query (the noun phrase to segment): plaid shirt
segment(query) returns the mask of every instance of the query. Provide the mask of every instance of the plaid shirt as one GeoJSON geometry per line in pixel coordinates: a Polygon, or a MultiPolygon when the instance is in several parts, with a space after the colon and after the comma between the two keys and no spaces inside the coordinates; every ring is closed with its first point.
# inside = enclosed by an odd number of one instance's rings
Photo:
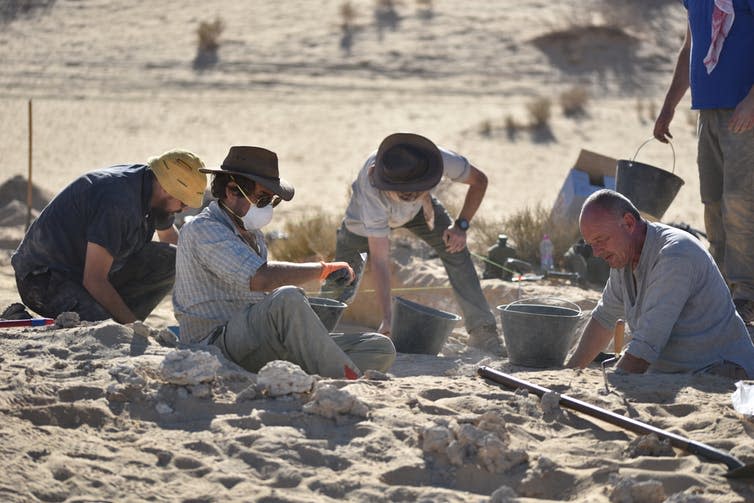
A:
{"type": "Polygon", "coordinates": [[[250,291],[250,280],[259,268],[267,262],[267,250],[262,232],[255,230],[259,253],[249,246],[242,238],[229,216],[214,201],[196,217],[182,227],[178,241],[176,263],[176,277],[173,295],[173,305],[176,317],[180,324],[180,340],[185,343],[199,343],[217,327],[226,323],[234,313],[248,305],[259,302],[267,294],[250,291]]]}

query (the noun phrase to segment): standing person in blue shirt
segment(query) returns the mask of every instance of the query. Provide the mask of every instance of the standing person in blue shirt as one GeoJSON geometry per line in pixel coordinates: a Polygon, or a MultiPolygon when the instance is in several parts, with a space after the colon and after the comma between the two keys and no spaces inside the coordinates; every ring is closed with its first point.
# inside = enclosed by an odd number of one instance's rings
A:
{"type": "Polygon", "coordinates": [[[120,165],[88,173],[76,179],[54,198],[30,227],[11,259],[19,292],[25,305],[45,317],[55,317],[63,312],[77,312],[82,320],[95,321],[110,318],[124,324],[145,318],[172,289],[175,273],[177,230],[173,223],[174,215],[187,207],[201,207],[207,176],[198,171],[204,164],[195,154],[182,150],[173,150],[148,160],[146,164],[120,165]],[[156,230],[160,242],[151,241],[156,230]]]}
{"type": "Polygon", "coordinates": [[[333,274],[353,280],[355,274],[346,262],[323,262],[295,263],[270,260],[262,228],[272,220],[274,207],[294,197],[294,187],[279,175],[277,154],[266,149],[252,146],[233,146],[219,168],[202,168],[213,175],[211,190],[216,200],[182,228],[179,242],[173,303],[182,342],[217,346],[227,358],[253,373],[272,360],[287,360],[300,366],[308,373],[337,378],[355,378],[368,369],[386,371],[395,360],[395,348],[387,337],[374,333],[330,334],[311,307],[303,290],[297,286],[313,280],[323,280],[333,274]]]}
{"type": "Polygon", "coordinates": [[[730,287],[737,310],[748,324],[754,321],[754,220],[754,0],[683,0],[688,12],[688,27],[684,43],[679,54],[672,80],[660,113],[654,126],[654,137],[666,143],[672,136],[669,129],[676,107],[690,86],[693,108],[699,110],[698,137],[698,164],[701,196],[705,209],[705,225],[711,253],[730,287]]]}
{"type": "MultiPolygon", "coordinates": [[[[384,139],[377,150],[369,156],[352,185],[352,194],[343,222],[337,233],[335,260],[345,261],[357,269],[359,253],[368,252],[375,283],[377,300],[382,316],[379,333],[390,334],[392,318],[390,293],[389,238],[391,229],[402,227],[410,231],[431,246],[438,254],[445,268],[454,293],[462,311],[470,345],[501,356],[503,351],[495,320],[485,298],[466,243],[466,232],[484,197],[487,186],[487,177],[464,157],[452,151],[439,148],[427,138],[412,133],[395,133],[384,139]],[[444,176],[469,186],[463,205],[457,218],[453,220],[441,203],[431,192],[444,176]]],[[[324,290],[333,290],[326,282],[324,290]]]]}
{"type": "Polygon", "coordinates": [[[585,241],[591,245],[595,255],[605,260],[610,265],[610,276],[601,297],[584,330],[577,348],[566,365],[570,367],[586,367],[613,339],[613,327],[618,319],[625,319],[632,337],[618,363],[618,368],[628,373],[661,372],[667,373],[708,372],[735,379],[750,379],[754,377],[754,347],[741,317],[737,314],[726,285],[711,256],[691,234],[669,226],[645,221],[631,202],[621,194],[604,188],[590,195],[583,205],[580,217],[580,229],[585,241]]]}

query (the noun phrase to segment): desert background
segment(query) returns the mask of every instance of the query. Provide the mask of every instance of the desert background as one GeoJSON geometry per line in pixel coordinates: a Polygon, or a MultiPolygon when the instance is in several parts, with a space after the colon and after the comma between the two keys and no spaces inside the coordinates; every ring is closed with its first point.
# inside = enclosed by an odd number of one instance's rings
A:
{"type": "MultiPolygon", "coordinates": [[[[32,103],[32,173],[38,201],[51,196],[82,172],[121,163],[137,163],[176,146],[194,151],[209,165],[219,165],[232,144],[259,145],[278,152],[281,174],[297,188],[294,200],[277,208],[270,232],[324,213],[337,220],[345,208],[350,184],[366,157],[392,131],[413,131],[462,154],[489,176],[489,189],[477,216],[493,231],[495,223],[534,206],[550,208],[582,148],[618,159],[630,159],[650,135],[686,29],[682,2],[666,0],[508,1],[209,1],[3,0],[0,11],[0,305],[18,301],[9,257],[24,231],[27,172],[29,164],[29,99],[32,103]],[[223,28],[210,46],[200,50],[198,30],[219,21],[223,28]],[[564,110],[564,93],[577,101],[578,109],[564,110]]],[[[175,322],[168,298],[143,325],[124,327],[112,323],[0,331],[0,467],[0,498],[7,501],[487,501],[753,501],[752,485],[721,476],[727,468],[575,413],[544,406],[535,396],[500,388],[476,377],[478,365],[487,365],[727,451],[745,461],[754,461],[753,425],[731,407],[732,381],[706,376],[611,376],[608,395],[598,365],[580,372],[520,367],[467,349],[463,328],[455,329],[439,357],[401,354],[388,375],[353,381],[326,380],[278,398],[259,378],[214,355],[171,347],[164,329],[175,322]]],[[[636,159],[675,172],[686,181],[662,220],[704,228],[696,171],[695,115],[685,97],[673,122],[675,166],[670,148],[653,140],[636,159]]],[[[411,298],[441,309],[457,311],[439,262],[396,254],[394,285],[412,291],[411,298]]],[[[482,280],[491,308],[527,296],[555,296],[577,303],[587,314],[601,292],[560,280],[523,283],[482,280]]],[[[464,187],[446,186],[441,196],[450,206],[460,205],[464,187]]],[[[469,241],[484,250],[483,236],[472,224],[469,241]]],[[[367,291],[358,295],[363,313],[372,305],[367,291]]]]}

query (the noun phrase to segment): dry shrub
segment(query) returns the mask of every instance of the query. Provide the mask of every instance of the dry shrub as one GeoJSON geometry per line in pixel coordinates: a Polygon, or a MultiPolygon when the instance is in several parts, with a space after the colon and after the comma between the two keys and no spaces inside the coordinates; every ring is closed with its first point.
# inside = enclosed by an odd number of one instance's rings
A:
{"type": "Polygon", "coordinates": [[[643,117],[644,111],[644,103],[641,99],[637,99],[635,109],[637,113],[637,117],[642,121],[644,120],[644,115],[643,117]]]}
{"type": "Polygon", "coordinates": [[[475,236],[474,243],[469,245],[470,249],[480,254],[486,254],[487,249],[498,241],[498,234],[506,234],[512,247],[516,249],[518,258],[531,263],[534,267],[538,267],[540,261],[539,246],[544,234],[548,235],[554,246],[554,253],[555,263],[557,268],[559,260],[572,244],[580,238],[577,226],[566,226],[553,223],[550,217],[551,210],[543,208],[541,204],[532,208],[528,207],[509,216],[498,219],[475,217],[473,224],[475,236]]]}
{"type": "Polygon", "coordinates": [[[510,115],[506,115],[504,119],[504,126],[506,134],[509,139],[515,139],[519,131],[526,128],[526,126],[518,122],[514,117],[510,115]]]}
{"type": "Polygon", "coordinates": [[[205,52],[214,52],[220,47],[219,39],[225,27],[225,23],[220,17],[216,17],[214,21],[202,21],[197,29],[198,43],[199,50],[205,52]]]}
{"type": "Polygon", "coordinates": [[[548,126],[551,115],[551,102],[549,98],[545,97],[538,97],[525,104],[531,119],[531,125],[538,128],[548,126]]]}
{"type": "Polygon", "coordinates": [[[560,104],[564,114],[567,116],[573,116],[582,115],[585,113],[586,105],[588,98],[588,91],[582,86],[574,86],[560,94],[560,104]]]}
{"type": "Polygon", "coordinates": [[[499,234],[504,233],[503,228],[503,218],[492,218],[477,214],[474,218],[468,235],[467,244],[470,251],[482,255],[486,255],[488,248],[493,244],[497,242],[499,234]]]}
{"type": "Polygon", "coordinates": [[[658,115],[656,103],[654,101],[650,101],[648,105],[647,106],[647,115],[650,121],[654,121],[656,120],[658,115]]]}
{"type": "Polygon", "coordinates": [[[351,2],[347,0],[340,5],[339,11],[342,22],[342,26],[344,29],[352,26],[357,14],[355,9],[351,2]]]}
{"type": "Polygon", "coordinates": [[[480,124],[479,129],[479,133],[484,136],[491,136],[493,130],[493,126],[491,121],[489,120],[485,120],[480,124]]]}
{"type": "Polygon", "coordinates": [[[305,219],[288,221],[285,226],[286,238],[273,241],[269,246],[270,255],[276,260],[296,262],[319,260],[331,260],[335,255],[336,232],[340,222],[340,217],[319,210],[305,219]]]}
{"type": "Polygon", "coordinates": [[[396,6],[401,3],[399,0],[376,0],[375,2],[377,10],[378,9],[391,10],[395,10],[396,6]]]}

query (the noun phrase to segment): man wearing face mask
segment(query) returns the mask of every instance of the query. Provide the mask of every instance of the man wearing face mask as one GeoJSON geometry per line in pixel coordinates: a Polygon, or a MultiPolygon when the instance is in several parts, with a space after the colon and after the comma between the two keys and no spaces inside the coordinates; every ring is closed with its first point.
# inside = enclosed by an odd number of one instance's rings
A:
{"type": "Polygon", "coordinates": [[[261,147],[233,146],[219,168],[206,168],[201,171],[213,174],[212,195],[217,199],[183,227],[179,240],[173,302],[182,342],[217,346],[227,358],[252,372],[256,372],[268,362],[280,359],[296,363],[309,373],[338,378],[356,378],[366,369],[387,370],[395,359],[395,350],[390,340],[379,334],[330,334],[312,309],[303,291],[296,286],[317,279],[323,280],[332,274],[341,275],[344,269],[353,281],[353,270],[344,262],[293,263],[268,260],[268,252],[261,229],[272,220],[274,208],[282,201],[290,201],[295,193],[293,187],[279,176],[278,161],[275,153],[261,147]]]}
{"type": "MultiPolygon", "coordinates": [[[[352,186],[352,195],[343,222],[337,233],[336,260],[346,261],[358,269],[360,253],[367,252],[375,280],[375,289],[382,316],[379,333],[390,334],[392,318],[390,293],[389,240],[391,229],[403,227],[431,246],[442,260],[457,301],[462,311],[470,345],[497,355],[505,353],[497,331],[495,318],[486,301],[466,243],[466,232],[483,199],[487,185],[487,177],[464,157],[449,150],[438,148],[432,141],[417,134],[396,133],[384,138],[377,151],[368,157],[352,186]],[[439,200],[430,191],[437,186],[443,176],[469,186],[463,205],[456,219],[452,219],[439,200]]],[[[333,286],[327,282],[323,291],[334,291],[333,286]]]]}
{"type": "Polygon", "coordinates": [[[204,165],[197,156],[185,150],[173,150],[148,160],[146,164],[121,165],[87,173],[76,179],[54,198],[31,226],[11,259],[19,292],[25,305],[45,317],[55,317],[63,312],[77,312],[82,320],[94,321],[112,318],[119,323],[129,323],[139,319],[143,320],[170,291],[173,285],[178,232],[173,223],[174,215],[187,207],[201,207],[207,177],[198,170],[204,165]],[[155,230],[160,242],[152,241],[155,230]]]}

